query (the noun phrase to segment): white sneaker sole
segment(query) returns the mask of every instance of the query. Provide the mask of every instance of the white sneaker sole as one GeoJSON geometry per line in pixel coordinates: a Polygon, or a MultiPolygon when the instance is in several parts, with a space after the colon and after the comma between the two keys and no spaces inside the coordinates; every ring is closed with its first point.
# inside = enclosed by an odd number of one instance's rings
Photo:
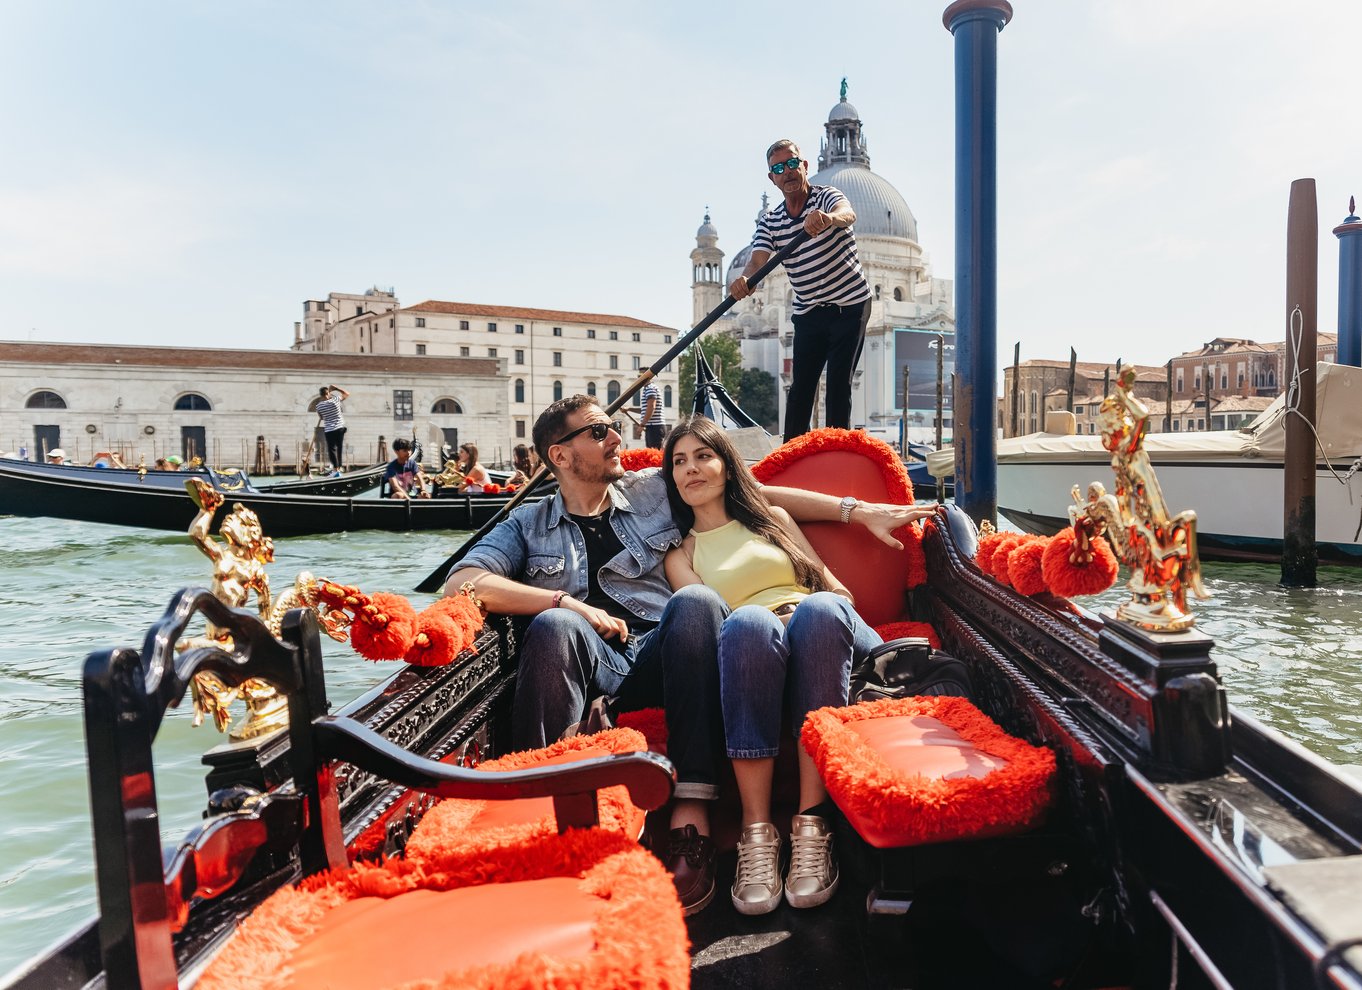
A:
{"type": "Polygon", "coordinates": [[[783,892],[783,887],[776,890],[774,894],[766,900],[754,902],[740,900],[736,895],[731,892],[731,900],[734,907],[741,914],[751,916],[762,915],[772,912],[780,904],[783,892]]]}
{"type": "Polygon", "coordinates": [[[800,909],[819,906],[827,902],[835,894],[841,875],[833,876],[832,881],[827,888],[811,894],[793,894],[787,886],[785,889],[785,899],[792,908],[800,909]]]}

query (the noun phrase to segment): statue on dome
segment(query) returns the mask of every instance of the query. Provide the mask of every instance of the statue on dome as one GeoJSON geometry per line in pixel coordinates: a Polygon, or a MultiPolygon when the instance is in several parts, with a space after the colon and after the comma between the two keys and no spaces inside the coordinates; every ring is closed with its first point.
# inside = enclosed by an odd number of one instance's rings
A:
{"type": "Polygon", "coordinates": [[[848,87],[847,78],[843,77],[841,81],[840,90],[840,97],[841,101],[845,102],[847,98],[847,91],[848,87]]]}

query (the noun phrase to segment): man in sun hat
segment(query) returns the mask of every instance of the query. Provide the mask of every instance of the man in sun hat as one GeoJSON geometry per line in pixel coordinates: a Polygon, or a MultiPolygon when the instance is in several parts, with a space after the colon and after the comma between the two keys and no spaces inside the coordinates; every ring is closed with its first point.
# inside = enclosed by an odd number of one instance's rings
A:
{"type": "Polygon", "coordinates": [[[65,464],[65,453],[63,449],[58,447],[50,450],[47,455],[47,462],[51,464],[65,464]]]}

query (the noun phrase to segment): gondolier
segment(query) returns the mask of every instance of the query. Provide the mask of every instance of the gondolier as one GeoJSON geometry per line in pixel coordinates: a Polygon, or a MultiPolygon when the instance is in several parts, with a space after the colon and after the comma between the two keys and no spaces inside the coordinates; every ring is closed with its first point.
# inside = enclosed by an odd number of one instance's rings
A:
{"type": "Polygon", "coordinates": [[[645,434],[645,447],[656,449],[661,449],[666,433],[666,426],[663,418],[661,397],[655,381],[649,381],[643,388],[640,394],[640,401],[642,408],[642,418],[645,434]]]}
{"type": "Polygon", "coordinates": [[[343,470],[345,426],[341,403],[349,397],[348,391],[334,385],[320,387],[320,399],[315,408],[319,418],[319,423],[325,435],[328,456],[335,474],[343,470]],[[338,392],[339,398],[334,397],[338,392]]]}
{"type": "Polygon", "coordinates": [[[779,140],[767,150],[768,176],[784,196],[784,202],[759,219],[746,269],[728,288],[735,300],[751,294],[746,280],[802,229],[812,237],[785,260],[784,267],[794,293],[792,321],[794,325],[793,379],[787,397],[784,437],[787,441],[810,430],[815,393],[825,365],[829,373],[825,397],[825,425],[846,428],[851,426],[852,379],[862,349],[870,308],[871,291],[860,266],[852,225],[857,217],[845,195],[832,186],[812,186],[808,181],[807,164],[793,140],[779,140]]]}

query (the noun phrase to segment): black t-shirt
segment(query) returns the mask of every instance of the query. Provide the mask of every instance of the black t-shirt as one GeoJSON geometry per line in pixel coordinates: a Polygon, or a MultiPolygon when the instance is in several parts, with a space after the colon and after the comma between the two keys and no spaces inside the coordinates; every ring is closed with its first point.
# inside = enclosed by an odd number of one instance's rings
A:
{"type": "MultiPolygon", "coordinates": [[[[623,551],[624,547],[610,522],[613,507],[596,516],[569,515],[582,533],[587,555],[589,585],[585,603],[625,621],[633,633],[638,626],[651,627],[651,623],[645,623],[601,589],[598,570],[623,551]]],[[[618,649],[622,646],[618,639],[610,638],[605,641],[618,649]]]]}

